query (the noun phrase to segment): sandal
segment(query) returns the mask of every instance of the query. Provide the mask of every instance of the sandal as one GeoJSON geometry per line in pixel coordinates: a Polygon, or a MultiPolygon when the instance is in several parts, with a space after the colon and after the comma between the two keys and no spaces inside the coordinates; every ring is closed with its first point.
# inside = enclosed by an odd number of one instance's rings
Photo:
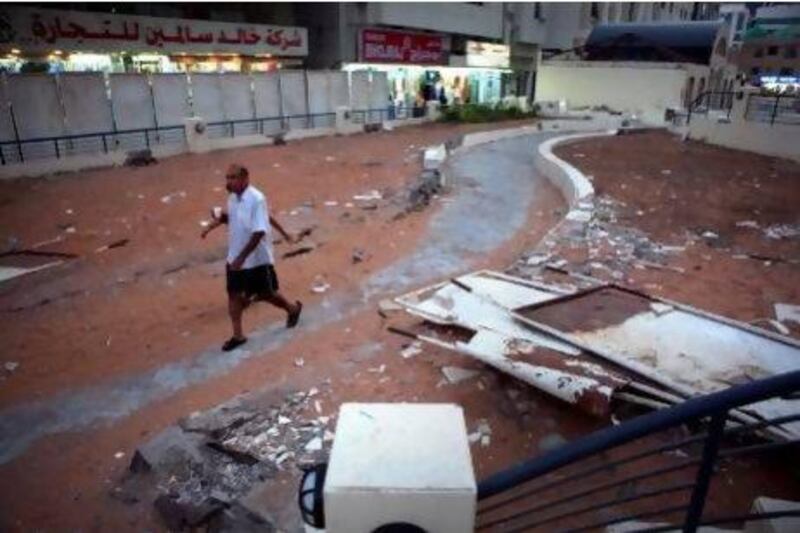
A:
{"type": "Polygon", "coordinates": [[[247,338],[240,338],[232,337],[226,341],[222,346],[222,350],[226,352],[231,351],[247,342],[247,338]]]}
{"type": "Polygon", "coordinates": [[[289,328],[293,328],[297,325],[302,309],[303,305],[300,301],[296,301],[296,310],[293,312],[288,314],[287,318],[286,327],[289,328]]]}

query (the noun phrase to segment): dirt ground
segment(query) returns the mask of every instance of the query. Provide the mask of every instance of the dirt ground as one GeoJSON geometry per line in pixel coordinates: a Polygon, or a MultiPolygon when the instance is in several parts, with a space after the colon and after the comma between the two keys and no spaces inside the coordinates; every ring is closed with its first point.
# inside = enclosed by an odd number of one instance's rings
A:
{"type": "MultiPolygon", "coordinates": [[[[63,394],[100,383],[108,383],[190,358],[229,336],[222,271],[225,240],[221,229],[204,242],[198,237],[209,207],[224,204],[222,173],[229,162],[241,162],[251,168],[255,183],[267,192],[273,210],[292,232],[315,226],[308,241],[320,246],[313,252],[277,262],[285,293],[313,305],[323,298],[308,289],[320,276],[331,285],[330,293],[347,293],[369,274],[401,257],[418,243],[438,206],[395,220],[403,188],[420,172],[419,148],[478,127],[434,126],[352,137],[308,140],[279,147],[241,149],[167,159],[152,167],[93,171],[49,179],[0,184],[0,244],[15,237],[23,248],[61,235],[65,240],[42,248],[80,254],[80,259],[0,285],[0,307],[9,325],[2,330],[5,359],[19,362],[19,367],[0,384],[0,410],[34,402],[57,400],[63,394]],[[376,210],[345,206],[355,196],[376,189],[384,194],[376,210]],[[128,245],[95,254],[97,248],[125,237],[128,245]],[[353,265],[353,249],[362,248],[369,258],[353,265]]],[[[301,329],[284,346],[131,412],[118,422],[45,436],[0,469],[0,530],[163,530],[150,502],[124,503],[111,496],[138,445],[182,417],[253,389],[306,390],[330,379],[330,392],[322,402],[323,415],[333,415],[344,401],[398,401],[455,402],[464,407],[469,432],[485,419],[492,428],[491,444],[471,447],[478,479],[542,452],[543,438],[557,434],[570,441],[607,423],[579,413],[465,357],[429,348],[409,360],[398,356],[408,340],[391,334],[373,306],[309,332],[301,329]],[[441,366],[481,369],[481,377],[454,385],[442,385],[441,366]],[[522,400],[533,410],[522,418],[516,407],[522,400]]],[[[686,245],[687,233],[714,231],[718,242],[692,244],[668,263],[685,273],[661,269],[634,270],[627,281],[638,288],[741,320],[773,317],[773,302],[798,303],[798,240],[765,240],[760,231],[735,226],[736,221],[753,220],[760,224],[797,223],[799,165],[679,140],[662,132],[587,141],[555,150],[592,177],[598,192],[626,203],[621,222],[634,225],[666,244],[686,245]],[[732,258],[745,253],[775,257],[772,261],[732,258]]],[[[503,270],[524,251],[534,248],[563,215],[566,207],[553,188],[543,184],[527,215],[526,228],[487,257],[476,257],[470,267],[503,270]]],[[[738,466],[722,482],[751,478],[754,486],[770,482],[785,494],[796,487],[778,475],[781,466],[756,462],[738,466]]],[[[299,473],[287,470],[275,479],[274,515],[291,514],[299,473]]],[[[278,311],[261,305],[244,316],[248,330],[284,319],[278,311]]],[[[753,493],[745,488],[728,493],[726,502],[747,508],[753,493]]],[[[586,249],[559,245],[560,255],[578,263],[587,257],[586,249]]],[[[277,244],[278,257],[293,247],[277,244]]],[[[398,317],[390,322],[406,324],[414,321],[398,317]]]]}
{"type": "MultiPolygon", "coordinates": [[[[621,137],[611,137],[557,147],[555,153],[591,177],[597,196],[609,196],[625,205],[618,211],[618,223],[639,228],[655,241],[668,245],[685,246],[685,251],[671,255],[666,264],[684,271],[657,269],[635,270],[627,281],[655,295],[683,302],[708,311],[746,322],[775,317],[773,305],[780,302],[797,304],[800,300],[800,238],[770,239],[763,230],[773,225],[800,225],[800,163],[693,142],[685,142],[665,132],[649,132],[621,137]],[[757,223],[758,228],[736,225],[748,221],[757,223]],[[705,232],[711,232],[718,237],[702,237],[705,232]]],[[[585,250],[575,249],[568,252],[574,260],[585,258],[585,250]]],[[[795,335],[800,335],[800,325],[786,322],[795,335]]],[[[604,279],[604,273],[599,271],[591,274],[604,279]]]]}
{"type": "MultiPolygon", "coordinates": [[[[233,161],[250,167],[253,182],[268,194],[272,211],[292,233],[313,226],[313,233],[302,244],[316,244],[314,252],[278,261],[277,268],[284,293],[313,307],[324,297],[309,290],[318,279],[331,284],[330,294],[351,292],[365,276],[400,257],[415,245],[438,204],[396,220],[412,183],[421,170],[421,148],[473,130],[513,126],[507,123],[488,126],[430,126],[375,134],[307,140],[278,147],[240,149],[166,159],[151,167],[108,169],[0,184],[0,242],[27,249],[60,237],[36,250],[72,253],[80,256],[59,266],[4,283],[0,291],[0,308],[13,327],[3,328],[4,360],[20,365],[0,382],[0,410],[55,400],[72,391],[121,380],[183,360],[220,343],[230,334],[224,295],[225,234],[221,229],[204,241],[198,237],[211,206],[224,204],[224,170],[233,161]],[[384,198],[377,202],[358,202],[351,197],[378,189],[384,198]],[[127,245],[99,252],[100,247],[127,238],[127,245]],[[354,265],[353,250],[363,249],[367,259],[354,265]],[[361,205],[377,204],[377,209],[361,209],[361,205]]],[[[475,416],[491,416],[491,410],[479,400],[438,388],[440,360],[407,365],[397,355],[405,341],[385,333],[383,320],[371,309],[311,332],[302,332],[268,358],[252,358],[221,377],[214,377],[129,414],[123,422],[41,438],[16,459],[0,467],[0,523],[4,529],[160,529],[150,503],[127,506],[108,496],[138,444],[189,413],[215,405],[241,392],[269,387],[298,390],[331,378],[335,390],[324,411],[333,415],[341,401],[364,400],[456,401],[475,405],[475,416]],[[357,348],[377,340],[384,344],[369,360],[352,356],[357,348]],[[386,363],[389,382],[365,370],[386,363]]],[[[525,232],[504,245],[491,257],[475,257],[474,267],[502,268],[520,251],[536,243],[555,222],[562,202],[555,190],[543,183],[525,232]]],[[[280,312],[261,304],[245,314],[245,329],[284,319],[280,312]]],[[[284,479],[286,495],[295,491],[297,472],[284,479]]],[[[277,256],[295,248],[279,242],[277,256]]],[[[506,464],[501,458],[491,469],[506,464]]]]}

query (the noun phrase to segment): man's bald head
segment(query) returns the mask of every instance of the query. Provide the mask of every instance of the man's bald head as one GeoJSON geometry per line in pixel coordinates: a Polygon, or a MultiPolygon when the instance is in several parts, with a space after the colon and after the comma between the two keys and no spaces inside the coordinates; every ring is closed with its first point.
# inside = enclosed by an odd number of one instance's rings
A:
{"type": "Polygon", "coordinates": [[[243,165],[237,164],[231,164],[226,173],[226,188],[230,193],[241,194],[246,189],[249,184],[249,172],[243,165]]]}

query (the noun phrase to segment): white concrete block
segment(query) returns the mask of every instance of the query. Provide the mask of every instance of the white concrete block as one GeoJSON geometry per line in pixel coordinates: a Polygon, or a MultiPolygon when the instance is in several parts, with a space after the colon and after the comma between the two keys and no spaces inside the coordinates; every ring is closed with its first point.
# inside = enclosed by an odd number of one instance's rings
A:
{"type": "Polygon", "coordinates": [[[424,151],[423,168],[427,170],[437,170],[444,162],[447,156],[447,151],[444,143],[439,145],[428,148],[424,151]]]}
{"type": "Polygon", "coordinates": [[[382,525],[399,522],[414,524],[428,531],[440,533],[460,533],[474,530],[476,487],[462,408],[451,404],[350,404],[341,407],[324,490],[327,533],[370,533],[382,525]]]}
{"type": "MultiPolygon", "coordinates": [[[[749,521],[745,524],[744,533],[792,533],[800,531],[800,517],[787,517],[753,521],[749,521]]],[[[759,497],[754,500],[751,510],[752,513],[763,513],[789,511],[796,511],[800,510],[800,503],[791,501],[775,499],[766,497],[759,497]]]]}

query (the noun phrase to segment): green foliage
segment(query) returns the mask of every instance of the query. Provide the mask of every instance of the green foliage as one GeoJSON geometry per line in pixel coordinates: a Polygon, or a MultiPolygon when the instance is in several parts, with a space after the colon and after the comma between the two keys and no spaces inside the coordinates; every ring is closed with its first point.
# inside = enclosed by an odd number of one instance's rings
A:
{"type": "Polygon", "coordinates": [[[454,122],[479,123],[528,118],[532,118],[536,116],[535,111],[524,112],[518,107],[498,103],[496,104],[469,104],[454,106],[449,106],[443,109],[440,120],[443,122],[454,122]]]}

